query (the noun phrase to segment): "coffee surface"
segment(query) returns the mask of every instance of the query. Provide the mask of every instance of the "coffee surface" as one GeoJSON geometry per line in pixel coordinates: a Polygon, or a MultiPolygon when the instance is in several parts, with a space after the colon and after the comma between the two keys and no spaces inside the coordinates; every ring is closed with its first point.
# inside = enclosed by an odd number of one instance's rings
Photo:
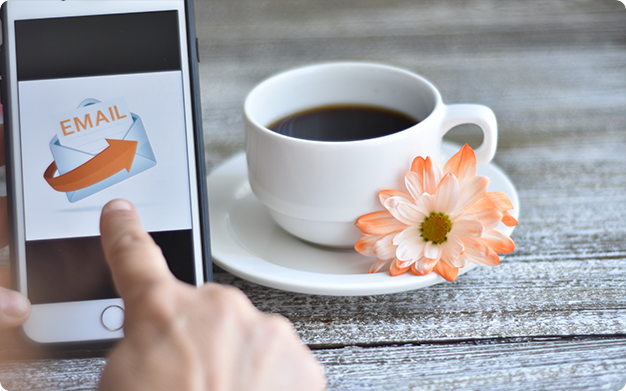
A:
{"type": "Polygon", "coordinates": [[[290,137],[319,141],[351,141],[375,138],[395,133],[408,128],[418,123],[418,120],[399,112],[379,107],[355,105],[338,105],[321,107],[297,113],[282,119],[267,127],[271,130],[290,137]]]}

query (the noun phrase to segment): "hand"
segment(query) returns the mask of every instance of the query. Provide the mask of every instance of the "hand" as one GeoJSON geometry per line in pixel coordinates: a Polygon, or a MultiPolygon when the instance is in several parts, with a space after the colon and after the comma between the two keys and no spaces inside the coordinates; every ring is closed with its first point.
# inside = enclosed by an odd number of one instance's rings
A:
{"type": "Polygon", "coordinates": [[[103,208],[101,220],[102,243],[118,292],[124,300],[126,308],[125,337],[111,354],[100,384],[102,390],[324,390],[325,382],[322,367],[298,337],[291,324],[281,316],[260,313],[238,289],[210,283],[198,288],[178,281],[169,271],[160,249],[142,227],[135,209],[128,201],[114,200],[103,208]]]}
{"type": "MultiPolygon", "coordinates": [[[[8,267],[0,267],[0,330],[18,327],[26,321],[30,314],[30,303],[26,297],[18,292],[12,291],[6,288],[11,286],[10,271],[8,267]]],[[[8,235],[7,202],[6,197],[0,197],[0,248],[5,248],[8,244],[8,235]]],[[[0,123],[0,167],[5,164],[4,147],[4,125],[0,123]]]]}

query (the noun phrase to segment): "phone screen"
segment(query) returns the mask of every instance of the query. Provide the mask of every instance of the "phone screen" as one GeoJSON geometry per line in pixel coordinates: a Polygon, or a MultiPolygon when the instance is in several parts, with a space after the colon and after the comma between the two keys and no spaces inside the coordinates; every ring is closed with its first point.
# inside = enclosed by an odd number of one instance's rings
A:
{"type": "Polygon", "coordinates": [[[181,280],[195,285],[200,277],[194,261],[195,254],[192,210],[196,189],[190,154],[191,107],[185,96],[184,55],[186,48],[181,48],[181,17],[178,10],[19,20],[15,20],[15,40],[21,161],[23,205],[28,296],[33,304],[105,299],[117,297],[103,253],[99,235],[99,219],[103,205],[115,198],[125,198],[134,203],[145,227],[162,249],[172,272],[181,280]]]}

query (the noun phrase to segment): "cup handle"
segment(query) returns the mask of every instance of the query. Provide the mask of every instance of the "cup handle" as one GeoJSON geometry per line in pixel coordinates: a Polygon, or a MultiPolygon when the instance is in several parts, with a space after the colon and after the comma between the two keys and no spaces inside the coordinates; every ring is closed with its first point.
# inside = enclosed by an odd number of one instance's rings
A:
{"type": "Polygon", "coordinates": [[[465,124],[476,124],[482,129],[484,137],[481,146],[475,150],[477,164],[485,164],[490,162],[493,158],[495,154],[497,145],[497,123],[495,115],[491,109],[483,105],[467,104],[457,104],[453,105],[446,105],[444,117],[442,124],[442,137],[452,128],[458,125],[465,124]]]}

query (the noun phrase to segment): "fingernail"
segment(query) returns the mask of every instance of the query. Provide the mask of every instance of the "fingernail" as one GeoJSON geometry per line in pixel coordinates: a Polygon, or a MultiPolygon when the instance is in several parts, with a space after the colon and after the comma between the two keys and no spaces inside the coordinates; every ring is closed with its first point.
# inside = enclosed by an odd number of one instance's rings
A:
{"type": "Polygon", "coordinates": [[[112,201],[111,201],[106,205],[106,209],[109,211],[132,210],[132,206],[130,202],[126,200],[120,199],[116,199],[112,201]]]}
{"type": "Polygon", "coordinates": [[[28,299],[20,293],[6,290],[3,289],[2,296],[3,294],[4,298],[1,308],[2,312],[6,315],[10,317],[17,318],[21,318],[26,314],[30,307],[30,303],[28,299]]]}

